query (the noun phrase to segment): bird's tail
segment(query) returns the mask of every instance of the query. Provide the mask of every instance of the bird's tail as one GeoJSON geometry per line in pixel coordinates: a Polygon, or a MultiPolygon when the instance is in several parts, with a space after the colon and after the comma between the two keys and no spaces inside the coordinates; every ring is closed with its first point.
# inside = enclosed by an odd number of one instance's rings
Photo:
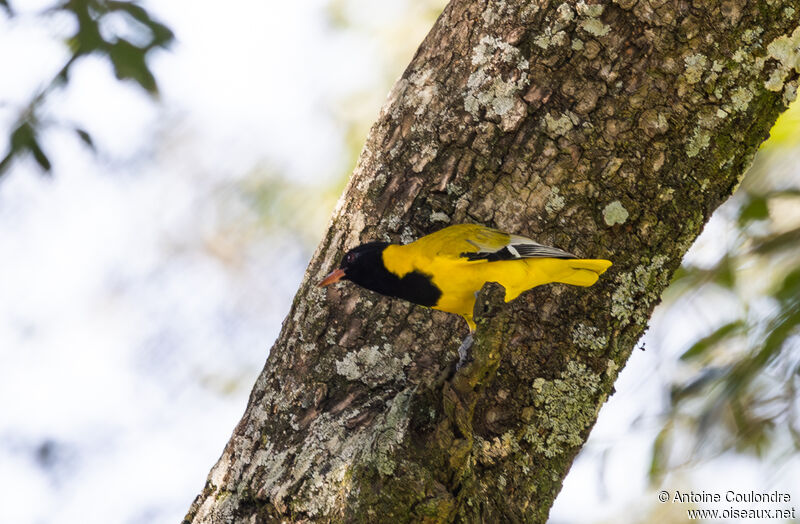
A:
{"type": "Polygon", "coordinates": [[[599,276],[607,270],[612,264],[610,261],[601,259],[563,259],[564,265],[564,271],[558,275],[557,282],[584,287],[593,285],[598,280],[599,276]]]}

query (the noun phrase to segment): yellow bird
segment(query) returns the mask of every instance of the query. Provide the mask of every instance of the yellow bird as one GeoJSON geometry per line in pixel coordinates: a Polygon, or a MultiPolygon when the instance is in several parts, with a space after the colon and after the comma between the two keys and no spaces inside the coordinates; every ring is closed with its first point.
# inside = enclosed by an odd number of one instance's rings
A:
{"type": "Polygon", "coordinates": [[[399,298],[438,310],[458,314],[465,318],[472,334],[476,326],[472,317],[477,294],[486,282],[497,282],[505,288],[505,302],[513,300],[523,292],[537,286],[554,282],[589,287],[612,265],[611,261],[600,259],[579,259],[574,255],[557,248],[545,246],[525,237],[474,224],[461,224],[448,227],[405,245],[374,242],[361,245],[351,250],[345,255],[339,268],[329,274],[319,285],[326,286],[343,279],[384,295],[399,298]]]}

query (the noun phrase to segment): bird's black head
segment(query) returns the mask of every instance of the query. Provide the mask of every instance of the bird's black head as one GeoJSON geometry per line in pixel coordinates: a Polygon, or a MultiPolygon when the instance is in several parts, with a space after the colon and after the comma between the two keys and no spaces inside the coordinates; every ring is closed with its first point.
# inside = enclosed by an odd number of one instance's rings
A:
{"type": "Polygon", "coordinates": [[[382,256],[383,250],[390,244],[386,242],[370,242],[359,246],[347,252],[343,258],[339,268],[328,275],[319,285],[326,286],[341,280],[349,280],[363,287],[385,294],[384,289],[387,277],[391,278],[393,275],[389,274],[383,263],[382,256]]]}
{"type": "Polygon", "coordinates": [[[351,250],[345,255],[339,268],[328,275],[319,285],[325,286],[343,279],[351,281],[365,288],[387,296],[401,298],[417,304],[432,307],[436,304],[442,293],[432,282],[430,276],[415,270],[406,274],[401,277],[389,271],[384,264],[383,252],[390,245],[385,242],[371,242],[357,247],[351,250]]]}

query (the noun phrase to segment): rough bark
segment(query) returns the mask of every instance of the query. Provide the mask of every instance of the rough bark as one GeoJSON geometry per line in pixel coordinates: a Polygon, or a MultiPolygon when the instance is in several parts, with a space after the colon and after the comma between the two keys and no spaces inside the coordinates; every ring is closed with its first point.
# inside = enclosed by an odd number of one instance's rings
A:
{"type": "Polygon", "coordinates": [[[357,167],[308,270],[239,425],[185,519],[192,522],[268,521],[398,521],[543,522],[566,474],[673,272],[714,209],[732,193],[779,113],[795,98],[800,56],[800,6],[797,1],[620,0],[610,3],[453,0],[446,8],[389,97],[369,135],[357,167]],[[384,298],[346,283],[320,290],[314,283],[338,263],[343,252],[361,242],[378,239],[406,242],[451,223],[476,222],[516,232],[587,257],[609,257],[615,264],[592,289],[547,285],[526,293],[508,307],[496,304],[496,292],[483,294],[478,305],[494,312],[481,317],[473,363],[450,377],[466,327],[460,318],[384,298]]]}

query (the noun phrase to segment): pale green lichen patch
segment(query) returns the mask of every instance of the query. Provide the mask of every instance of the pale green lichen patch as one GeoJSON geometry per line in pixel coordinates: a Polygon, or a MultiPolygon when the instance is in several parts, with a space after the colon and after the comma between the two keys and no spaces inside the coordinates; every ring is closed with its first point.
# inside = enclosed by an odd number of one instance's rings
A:
{"type": "Polygon", "coordinates": [[[551,381],[539,377],[534,381],[531,391],[532,402],[535,409],[532,422],[524,430],[523,439],[532,444],[534,451],[550,458],[566,452],[570,449],[583,443],[583,433],[595,420],[599,407],[596,403],[596,396],[601,384],[601,377],[583,364],[575,361],[570,361],[559,378],[551,381]]]}
{"type": "Polygon", "coordinates": [[[279,503],[281,502],[286,490],[277,485],[277,481],[286,474],[286,467],[285,463],[290,451],[294,451],[294,448],[277,452],[272,452],[272,446],[268,443],[263,450],[259,451],[254,457],[253,462],[259,464],[262,469],[262,484],[266,486],[271,486],[272,488],[270,495],[279,503]]]}
{"type": "Polygon", "coordinates": [[[793,81],[786,84],[784,90],[783,97],[784,105],[788,106],[797,99],[797,82],[793,81]]]}
{"type": "Polygon", "coordinates": [[[432,222],[439,222],[448,223],[452,220],[448,215],[442,212],[436,211],[431,213],[430,220],[432,222]]]}
{"type": "MultiPolygon", "coordinates": [[[[728,114],[747,111],[756,95],[758,86],[773,92],[783,92],[783,102],[794,99],[795,89],[790,86],[793,81],[786,81],[795,72],[800,73],[800,26],[790,34],[785,34],[775,38],[765,46],[760,39],[764,32],[763,28],[757,27],[744,31],[742,38],[744,45],[733,52],[730,58],[739,65],[729,70],[722,69],[718,60],[713,62],[712,70],[720,74],[714,78],[714,97],[727,101],[722,107],[728,114]]],[[[702,131],[696,130],[694,136],[689,140],[688,151],[690,157],[695,155],[705,147],[706,139],[702,131]]]]}
{"type": "Polygon", "coordinates": [[[426,143],[419,151],[417,155],[412,158],[412,170],[416,173],[420,173],[429,162],[435,159],[438,153],[438,146],[434,143],[426,143]]]}
{"type": "Polygon", "coordinates": [[[619,365],[612,359],[608,359],[606,363],[606,376],[612,380],[615,380],[619,370],[619,365]]]}
{"type": "Polygon", "coordinates": [[[765,87],[771,91],[778,92],[782,90],[786,79],[790,72],[794,71],[800,74],[800,26],[798,26],[791,35],[783,35],[775,39],[767,45],[768,57],[778,62],[778,66],[772,73],[769,78],[765,83],[765,87]]]}
{"type": "Polygon", "coordinates": [[[684,76],[689,84],[694,84],[700,81],[702,74],[708,69],[708,60],[705,55],[698,53],[687,56],[684,58],[685,68],[684,76]]]}
{"type": "Polygon", "coordinates": [[[509,431],[499,437],[495,437],[491,440],[485,440],[480,437],[476,436],[474,442],[474,450],[477,461],[483,464],[492,465],[510,455],[519,453],[520,449],[519,444],[515,438],[513,432],[509,431]]]}
{"type": "Polygon", "coordinates": [[[647,321],[648,307],[659,294],[662,288],[666,286],[666,273],[663,269],[668,257],[659,254],[647,265],[638,265],[633,272],[623,272],[616,277],[616,288],[612,295],[612,303],[611,314],[620,321],[621,326],[629,325],[632,320],[642,324],[647,321]]]}
{"type": "Polygon", "coordinates": [[[572,340],[575,345],[582,349],[588,350],[592,352],[599,352],[605,349],[608,344],[608,336],[601,333],[598,328],[580,323],[572,330],[572,340]]]}
{"type": "Polygon", "coordinates": [[[745,30],[742,35],[742,40],[748,44],[752,44],[756,42],[761,34],[763,33],[764,29],[760,27],[756,27],[754,28],[745,30]]]}
{"type": "MultiPolygon", "coordinates": [[[[352,465],[359,462],[371,464],[384,475],[392,475],[396,466],[392,457],[394,448],[403,441],[408,425],[408,411],[415,387],[400,391],[393,399],[387,400],[388,410],[377,419],[373,427],[366,431],[359,429],[348,429],[330,413],[323,413],[313,420],[305,432],[306,436],[301,445],[293,446],[279,453],[273,451],[269,443],[255,454],[248,468],[259,471],[250,475],[258,478],[262,487],[257,496],[268,499],[282,511],[295,511],[312,515],[327,514],[341,502],[351,489],[352,465]],[[287,461],[287,456],[294,456],[291,462],[287,461]]],[[[346,417],[358,416],[358,411],[346,410],[341,413],[346,417]]]]}
{"type": "MultiPolygon", "coordinates": [[[[598,4],[588,4],[582,0],[575,5],[575,9],[582,19],[578,26],[586,32],[593,36],[602,37],[611,32],[611,26],[605,24],[599,18],[603,13],[605,6],[598,4]]],[[[563,7],[567,4],[562,4],[558,11],[560,19],[567,15],[567,8],[572,14],[572,10],[569,6],[563,7]]],[[[570,15],[569,19],[571,22],[572,18],[570,15]]]]}
{"type": "Polygon", "coordinates": [[[711,107],[707,107],[709,108],[704,108],[697,113],[697,123],[703,128],[708,129],[712,129],[716,127],[719,122],[719,117],[717,116],[717,112],[711,107]]]}
{"type": "Polygon", "coordinates": [[[556,46],[557,47],[565,45],[569,40],[565,31],[561,30],[554,33],[550,27],[545,27],[544,32],[536,37],[533,42],[542,49],[547,49],[552,46],[556,46]]]}
{"type": "Polygon", "coordinates": [[[600,20],[596,18],[589,18],[582,21],[579,25],[584,31],[594,36],[598,37],[602,37],[607,35],[611,31],[611,27],[605,24],[600,20]]]}
{"type": "Polygon", "coordinates": [[[776,60],[784,67],[791,68],[797,66],[798,42],[800,38],[800,26],[790,35],[782,35],[776,38],[767,45],[767,50],[769,57],[776,60]]]}
{"type": "Polygon", "coordinates": [[[371,447],[372,455],[372,461],[379,472],[384,475],[389,476],[393,474],[396,466],[395,462],[392,458],[392,450],[403,441],[409,420],[408,411],[415,388],[409,388],[402,391],[391,401],[391,405],[383,420],[378,426],[374,434],[376,435],[371,447]]]}
{"type": "Polygon", "coordinates": [[[364,230],[366,223],[365,215],[362,211],[358,210],[352,213],[349,223],[349,234],[347,238],[346,245],[355,246],[359,244],[360,234],[364,230]]]}
{"type": "Polygon", "coordinates": [[[525,108],[518,95],[527,85],[529,80],[528,73],[529,62],[522,55],[519,49],[496,37],[484,36],[473,50],[472,65],[477,67],[470,75],[467,81],[467,90],[464,97],[464,109],[476,118],[480,117],[480,110],[485,109],[487,118],[499,117],[506,127],[513,123],[505,120],[520,120],[520,104],[525,108]],[[512,70],[506,74],[498,73],[510,68],[512,70]]]}
{"type": "Polygon", "coordinates": [[[787,71],[779,68],[774,70],[764,85],[766,89],[774,92],[778,92],[782,90],[784,86],[784,82],[786,77],[789,73],[787,71]]]}
{"type": "Polygon", "coordinates": [[[736,111],[745,111],[748,107],[753,98],[753,92],[752,88],[746,87],[737,87],[732,93],[730,98],[733,110],[736,111]]]}
{"type": "Polygon", "coordinates": [[[559,189],[556,187],[552,188],[550,196],[545,206],[546,211],[550,213],[554,213],[559,211],[564,208],[565,204],[565,200],[563,196],[559,195],[559,189]]]}
{"type": "Polygon", "coordinates": [[[619,200],[616,200],[606,205],[603,211],[604,222],[609,226],[613,226],[617,224],[622,224],[628,219],[629,215],[628,211],[627,211],[619,200]]]}
{"type": "Polygon", "coordinates": [[[543,121],[548,133],[552,136],[560,136],[565,134],[573,128],[573,123],[569,116],[565,114],[560,115],[558,118],[553,117],[550,113],[546,113],[543,121]]]}
{"type": "MultiPolygon", "coordinates": [[[[603,23],[599,18],[604,12],[605,6],[600,4],[588,4],[582,0],[576,4],[575,8],[577,12],[582,19],[578,25],[582,30],[591,35],[597,37],[604,37],[611,31],[611,27],[603,23]]],[[[561,12],[559,7],[559,13],[561,12]]]]}
{"type": "MultiPolygon", "coordinates": [[[[369,434],[358,431],[349,432],[328,413],[321,413],[311,424],[306,431],[306,437],[301,446],[290,446],[289,451],[294,458],[292,462],[279,469],[267,469],[271,473],[261,482],[265,487],[270,486],[269,493],[271,501],[277,505],[284,505],[284,500],[291,506],[291,510],[315,515],[328,513],[348,491],[348,479],[351,465],[355,456],[370,446],[369,434]]],[[[270,462],[272,453],[266,448],[264,457],[258,456],[251,467],[270,462]]]]}
{"type": "Polygon", "coordinates": [[[308,437],[302,446],[292,446],[278,453],[274,451],[269,443],[255,453],[248,467],[257,473],[249,473],[248,477],[257,477],[260,486],[258,497],[267,498],[277,507],[285,511],[287,502],[295,510],[302,511],[313,515],[327,510],[334,506],[342,491],[330,488],[341,484],[354,448],[351,442],[351,447],[343,446],[344,430],[340,425],[332,423],[332,415],[324,413],[312,421],[307,433],[308,437]],[[322,462],[332,465],[325,474],[320,473],[318,467],[322,462]],[[291,462],[286,463],[286,455],[294,457],[291,462]],[[297,495],[287,496],[291,491],[297,489],[297,495]]]}
{"type": "Polygon", "coordinates": [[[580,0],[576,5],[576,9],[580,15],[585,17],[592,18],[596,18],[602,15],[604,11],[605,6],[601,4],[587,4],[584,0],[580,0]]]}
{"type": "MultiPolygon", "coordinates": [[[[505,0],[490,0],[485,6],[482,16],[485,27],[490,27],[496,24],[502,17],[511,16],[515,7],[505,0]]],[[[534,4],[532,9],[524,9],[525,12],[519,12],[519,20],[525,20],[531,15],[538,11],[539,7],[534,4]]]]}
{"type": "Polygon", "coordinates": [[[383,350],[377,345],[363,347],[359,351],[347,353],[342,360],[335,362],[336,372],[352,381],[359,380],[373,387],[377,385],[391,381],[403,380],[404,376],[403,368],[411,363],[411,358],[405,353],[402,358],[398,358],[393,355],[389,344],[385,344],[383,350]]]}
{"type": "Polygon", "coordinates": [[[686,153],[689,158],[697,156],[701,151],[709,146],[711,136],[709,130],[697,127],[687,143],[686,153]]]}
{"type": "Polygon", "coordinates": [[[395,214],[391,214],[387,217],[384,217],[382,220],[388,230],[396,232],[402,227],[403,221],[399,215],[395,214]]]}
{"type": "MultiPolygon", "coordinates": [[[[413,88],[404,91],[406,105],[415,108],[415,114],[419,116],[424,113],[430,103],[438,93],[438,86],[432,79],[434,76],[432,69],[426,69],[421,71],[416,71],[409,76],[407,81],[413,88]]],[[[403,79],[400,81],[404,82],[407,80],[403,79]]]]}
{"type": "Polygon", "coordinates": [[[416,235],[413,230],[409,227],[404,227],[400,235],[400,239],[403,244],[407,244],[412,242],[416,239],[416,235]]]}
{"type": "Polygon", "coordinates": [[[575,15],[574,11],[569,4],[565,2],[560,5],[557,9],[558,19],[561,23],[566,24],[570,22],[574,19],[575,15]]]}

